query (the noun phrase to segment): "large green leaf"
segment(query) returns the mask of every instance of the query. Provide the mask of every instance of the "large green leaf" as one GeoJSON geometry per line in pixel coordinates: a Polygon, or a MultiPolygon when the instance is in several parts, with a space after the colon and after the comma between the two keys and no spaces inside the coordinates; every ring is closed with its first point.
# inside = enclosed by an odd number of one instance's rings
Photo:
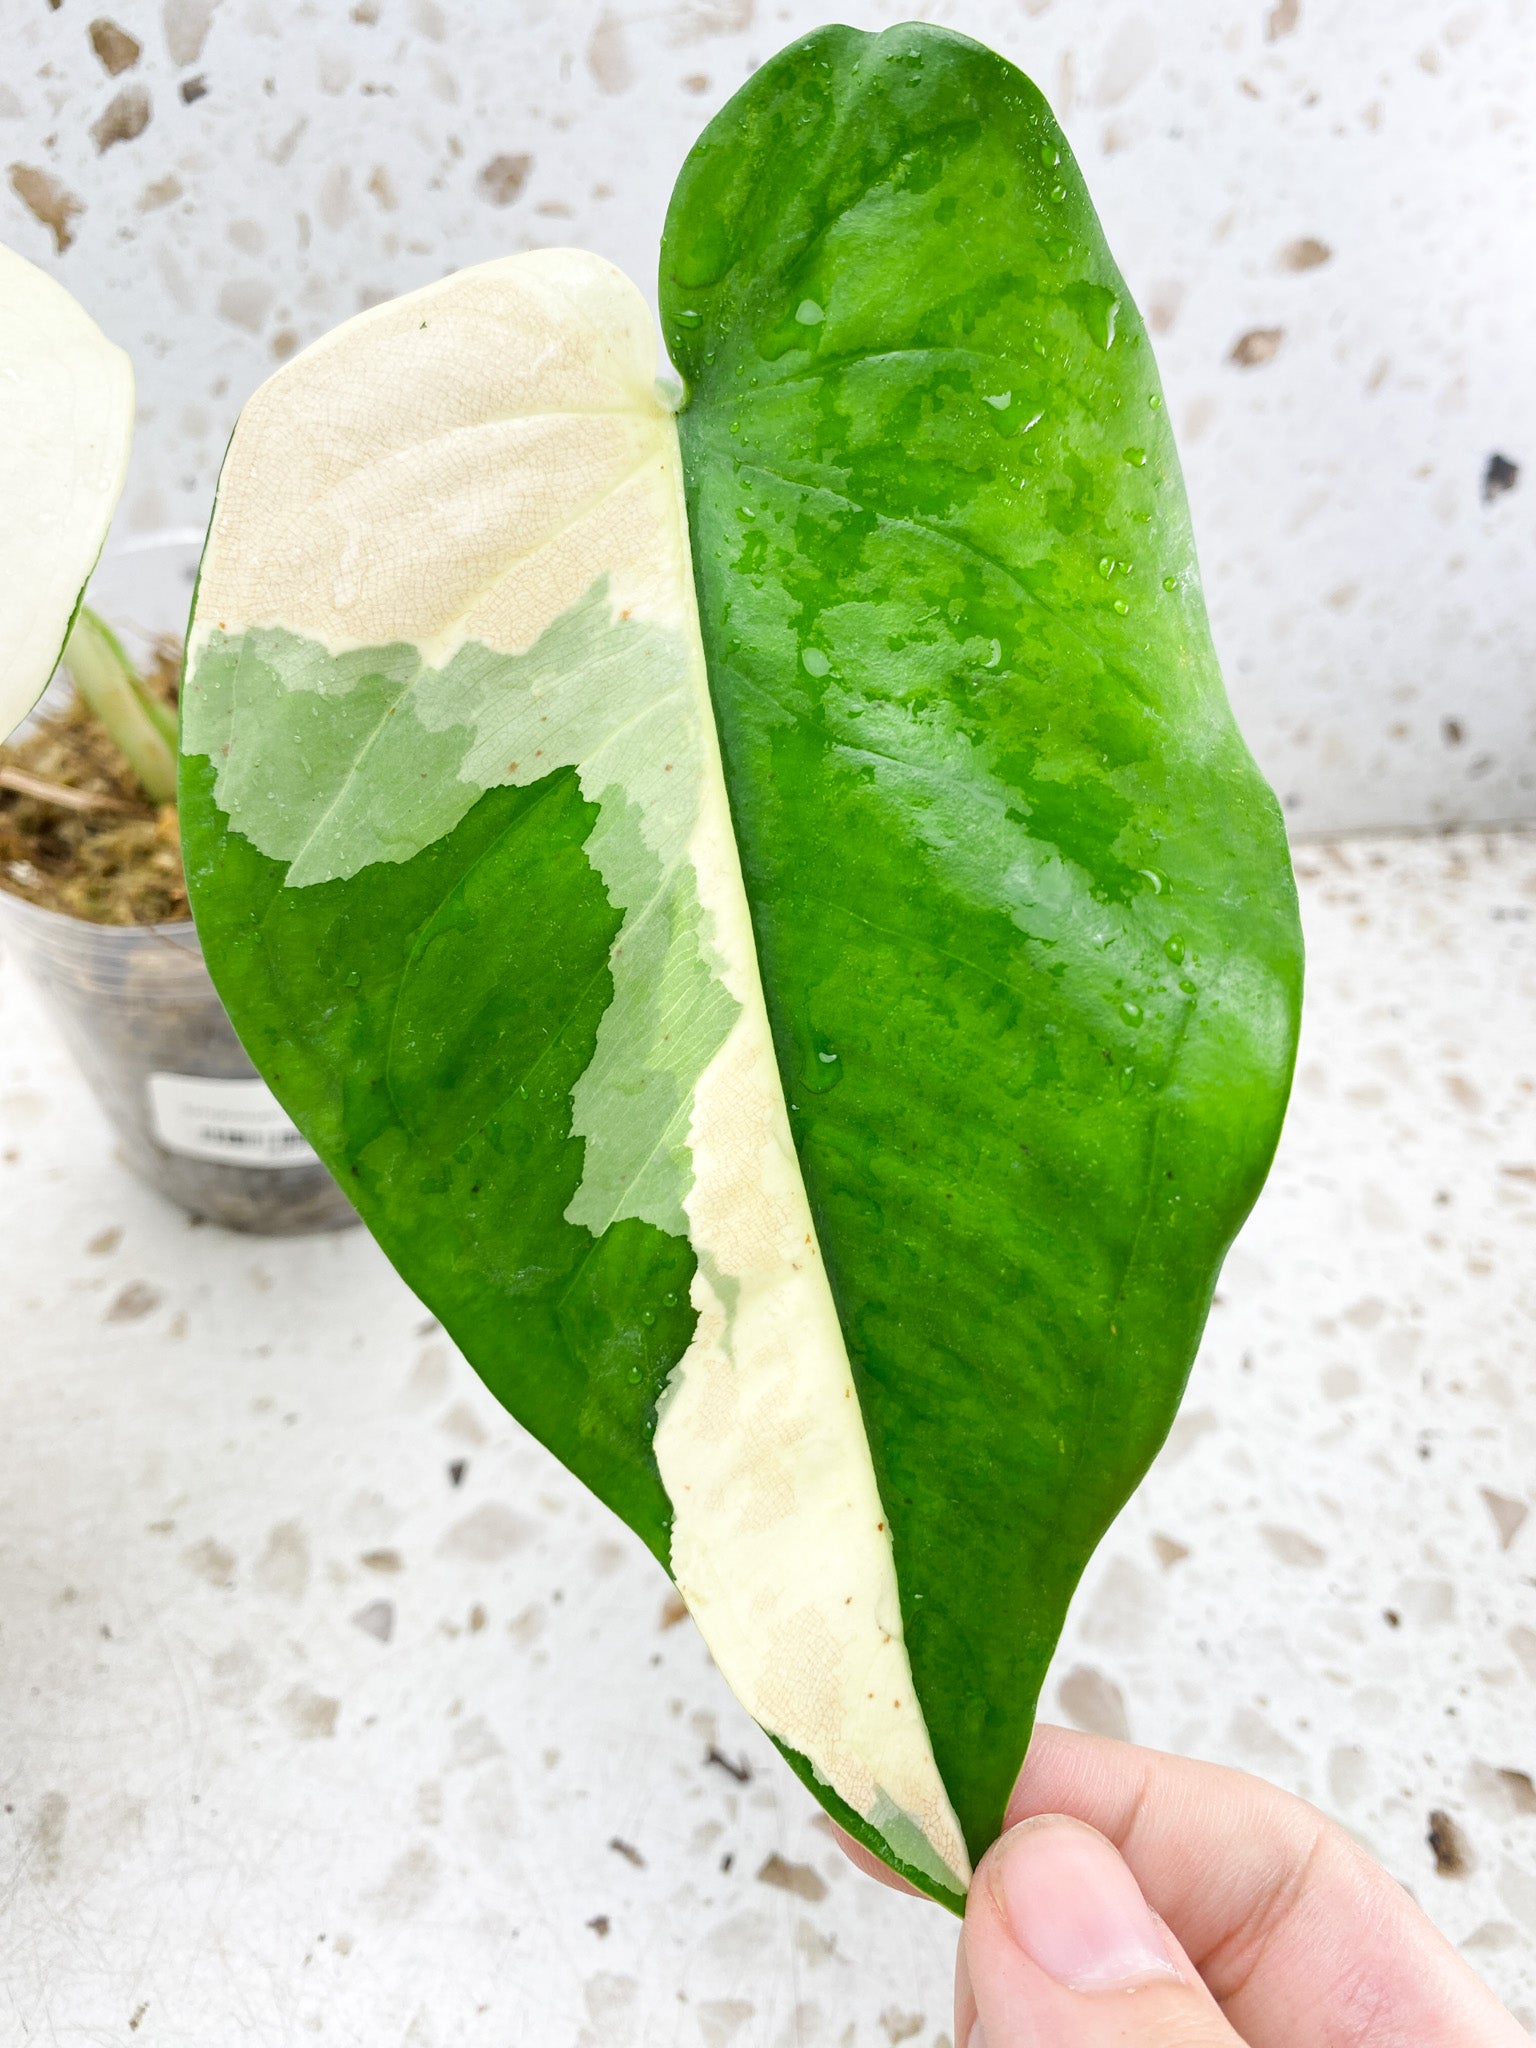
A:
{"type": "Polygon", "coordinates": [[[663,329],[690,393],[681,428],[701,618],[734,815],[792,1124],[893,1529],[907,1646],[940,1769],[975,1854],[995,1834],[1069,1597],[1092,1547],[1145,1468],[1173,1416],[1225,1249],[1268,1170],[1290,1078],[1302,956],[1281,817],[1234,728],[1210,644],[1180,475],[1150,347],[1054,118],[1029,80],[991,51],[944,31],[908,26],[877,37],[828,28],[761,70],[708,130],[679,179],[663,243],[663,329]]]}
{"type": "Polygon", "coordinates": [[[0,445],[4,487],[0,489],[0,740],[30,711],[54,671],[87,578],[96,562],[126,476],[134,414],[134,381],[128,357],[106,338],[64,287],[11,250],[0,245],[0,445]]]}
{"type": "Polygon", "coordinates": [[[486,265],[358,318],[287,366],[247,406],[229,452],[200,582],[184,693],[182,823],[194,908],[216,981],[254,1058],[401,1270],[508,1406],[641,1534],[674,1575],[727,1679],[840,1821],[931,1893],[957,1905],[974,1856],[996,1832],[1071,1586],[1171,1419],[1225,1247],[1260,1183],[1278,1131],[1293,1045],[1301,957],[1280,821],[1231,724],[1203,622],[1181,493],[1147,348],[1049,113],[1020,75],[969,42],[919,29],[871,40],[835,29],[784,52],[718,117],[679,182],[662,267],[669,341],[690,388],[680,427],[653,387],[654,343],[639,295],[596,258],[552,251],[486,265]]]}

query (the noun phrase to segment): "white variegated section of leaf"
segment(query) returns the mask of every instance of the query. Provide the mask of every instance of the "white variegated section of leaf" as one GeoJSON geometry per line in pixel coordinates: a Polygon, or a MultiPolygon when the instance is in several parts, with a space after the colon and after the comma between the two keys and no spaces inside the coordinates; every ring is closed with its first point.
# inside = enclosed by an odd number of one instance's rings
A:
{"type": "Polygon", "coordinates": [[[407,642],[427,665],[442,668],[466,642],[520,654],[606,575],[617,610],[675,621],[679,605],[675,567],[657,540],[657,520],[669,517],[673,476],[662,458],[676,437],[655,391],[656,344],[648,308],[620,272],[580,252],[542,251],[481,265],[358,316],[312,345],[258,392],[243,412],[219,494],[240,493],[240,518],[216,520],[204,568],[217,600],[199,604],[199,631],[276,625],[338,651],[407,642]],[[261,478],[282,478],[281,503],[260,503],[261,478]]]}
{"type": "Polygon", "coordinates": [[[82,590],[98,557],[126,476],[134,413],[134,383],[128,356],[108,340],[65,288],[14,252],[0,245],[0,739],[10,732],[40,696],[55,668],[82,590]]]}
{"type": "Polygon", "coordinates": [[[662,1400],[654,1448],[674,1512],[673,1574],[728,1682],[764,1726],[810,1759],[824,1779],[886,1838],[895,1853],[949,1889],[964,1891],[971,1873],[963,1836],[935,1764],[903,1637],[895,1560],[845,1348],[796,1156],[771,1038],[722,772],[707,780],[691,849],[729,988],[741,1006],[736,1025],[696,1084],[690,1133],[694,1186],[684,1205],[699,1264],[691,1292],[699,1327],[662,1400]]]}
{"type": "Polygon", "coordinates": [[[362,316],[299,357],[248,405],[230,452],[201,579],[187,720],[189,736],[203,731],[230,823],[290,866],[289,887],[411,854],[418,833],[390,839],[388,790],[361,758],[307,803],[271,801],[284,769],[263,752],[253,688],[336,698],[361,685],[341,658],[376,648],[386,752],[406,720],[423,739],[461,733],[460,800],[428,799],[422,844],[450,827],[479,790],[572,764],[599,814],[586,849],[625,919],[611,953],[615,993],[573,1100],[573,1130],[587,1141],[583,1181],[566,1215],[597,1235],[626,1215],[687,1234],[697,1255],[695,1336],[663,1395],[654,1451],[674,1513],[672,1569],[723,1674],[751,1713],[889,1840],[895,1853],[957,1890],[969,1876],[963,1840],[932,1755],[903,1640],[895,1561],[844,1344],[789,1130],[729,811],[697,620],[675,420],[656,394],[654,333],[644,301],[618,270],[582,252],[544,251],[485,265],[362,316]]]}

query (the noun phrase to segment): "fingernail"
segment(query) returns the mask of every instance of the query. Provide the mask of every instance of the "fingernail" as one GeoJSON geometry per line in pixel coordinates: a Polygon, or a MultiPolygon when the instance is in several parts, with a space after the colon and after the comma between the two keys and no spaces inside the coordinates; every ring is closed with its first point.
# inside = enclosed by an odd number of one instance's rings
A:
{"type": "Polygon", "coordinates": [[[1160,1977],[1177,1978],[1156,1923],[1124,1861],[1102,1835],[1070,1821],[1049,1819],[1021,1824],[1003,1838],[990,1864],[990,1885],[1016,1941],[1040,1968],[1065,1987],[1084,1992],[1123,1989],[1160,1977]]]}
{"type": "Polygon", "coordinates": [[[986,2048],[985,2034],[979,2017],[973,2024],[965,2044],[965,2048],[986,2048]]]}

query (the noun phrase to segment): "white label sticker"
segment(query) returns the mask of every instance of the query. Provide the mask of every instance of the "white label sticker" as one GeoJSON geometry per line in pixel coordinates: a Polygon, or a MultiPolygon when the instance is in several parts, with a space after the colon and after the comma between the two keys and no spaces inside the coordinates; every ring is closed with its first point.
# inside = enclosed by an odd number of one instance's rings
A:
{"type": "Polygon", "coordinates": [[[207,1077],[155,1072],[149,1076],[148,1092],[152,1127],[157,1140],[168,1151],[197,1160],[269,1168],[315,1163],[318,1157],[262,1080],[207,1077]]]}

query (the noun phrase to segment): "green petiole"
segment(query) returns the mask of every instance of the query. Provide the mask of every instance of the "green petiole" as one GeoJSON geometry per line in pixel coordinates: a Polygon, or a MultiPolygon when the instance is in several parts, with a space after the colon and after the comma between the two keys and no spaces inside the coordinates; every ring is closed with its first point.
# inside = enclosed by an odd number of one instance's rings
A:
{"type": "Polygon", "coordinates": [[[137,777],[147,797],[157,805],[174,801],[176,793],[176,723],[174,714],[151,695],[117,637],[99,616],[82,604],[72,627],[61,658],[86,704],[106,728],[137,777]]]}

